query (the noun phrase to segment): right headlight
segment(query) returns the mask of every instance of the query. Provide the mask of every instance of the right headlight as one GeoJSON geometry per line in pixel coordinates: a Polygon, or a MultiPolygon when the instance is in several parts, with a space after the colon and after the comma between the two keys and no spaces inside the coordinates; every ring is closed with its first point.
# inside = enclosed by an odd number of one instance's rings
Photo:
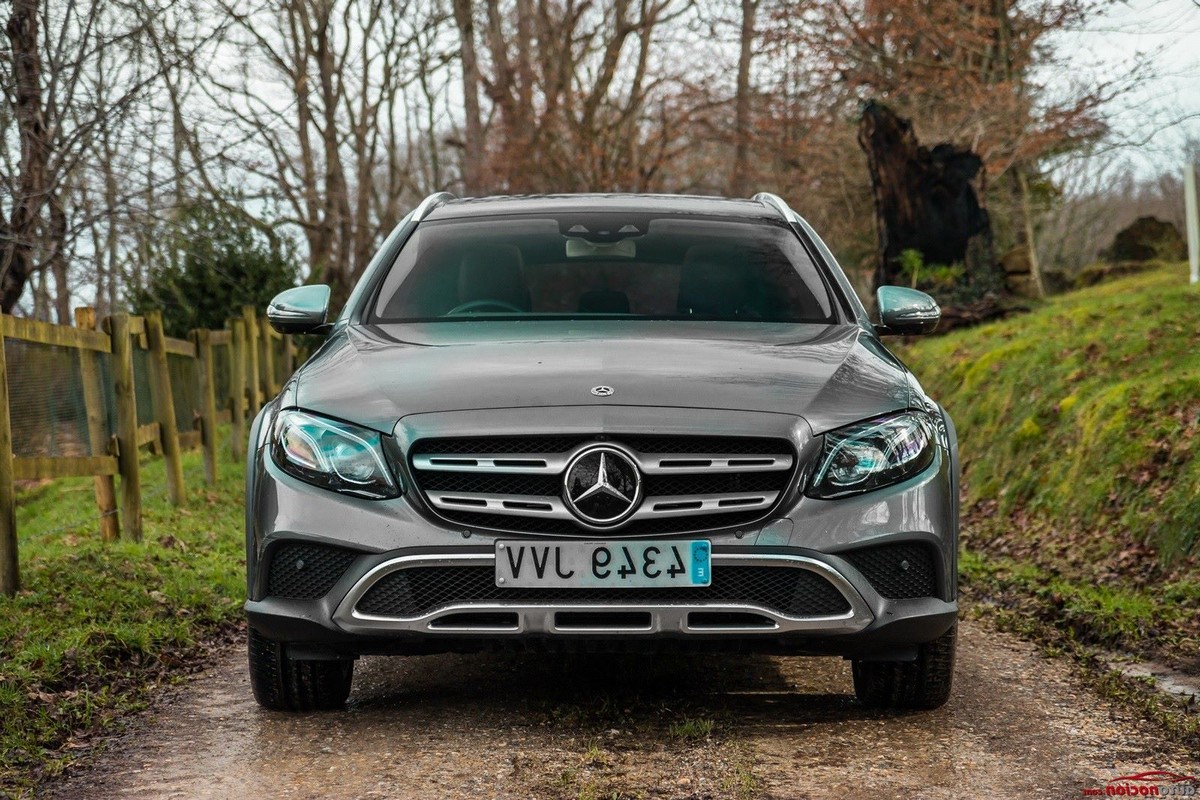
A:
{"type": "Polygon", "coordinates": [[[373,499],[381,499],[399,496],[401,488],[389,467],[383,451],[381,434],[347,423],[296,410],[284,410],[277,417],[271,445],[273,460],[285,472],[308,483],[342,493],[373,499]]]}
{"type": "Polygon", "coordinates": [[[936,448],[933,425],[925,413],[918,411],[908,411],[853,425],[824,434],[824,444],[817,468],[812,475],[806,494],[814,498],[829,499],[867,492],[903,481],[924,470],[933,460],[936,448]]]}

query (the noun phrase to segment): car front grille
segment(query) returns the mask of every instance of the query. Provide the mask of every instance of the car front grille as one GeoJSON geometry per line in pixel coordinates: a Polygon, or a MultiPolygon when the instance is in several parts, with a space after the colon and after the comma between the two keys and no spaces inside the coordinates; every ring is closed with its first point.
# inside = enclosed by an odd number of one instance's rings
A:
{"type": "Polygon", "coordinates": [[[713,569],[711,586],[705,587],[618,589],[584,588],[580,589],[499,587],[495,583],[494,567],[489,566],[408,567],[389,573],[372,585],[357,603],[356,610],[365,615],[406,618],[417,617],[455,604],[537,604],[568,605],[573,603],[641,604],[664,603],[751,605],[794,617],[830,616],[848,612],[851,604],[830,581],[807,569],[791,567],[725,566],[713,569]]]}
{"type": "Polygon", "coordinates": [[[904,542],[873,546],[841,554],[860,572],[880,595],[889,599],[902,599],[937,596],[937,572],[934,561],[934,553],[931,547],[923,543],[904,542]]]}
{"type": "Polygon", "coordinates": [[[270,557],[270,566],[268,576],[268,595],[293,599],[314,599],[327,594],[358,554],[354,551],[337,547],[306,543],[286,543],[276,547],[270,557]]]}
{"type": "Polygon", "coordinates": [[[694,532],[752,524],[766,517],[790,487],[796,468],[795,448],[785,439],[758,437],[635,435],[610,434],[602,436],[553,436],[437,438],[418,440],[410,449],[409,457],[414,481],[434,513],[457,526],[524,533],[575,535],[597,531],[579,522],[562,501],[564,474],[573,455],[591,444],[610,444],[632,455],[642,479],[642,503],[624,522],[603,530],[625,536],[694,532]]]}

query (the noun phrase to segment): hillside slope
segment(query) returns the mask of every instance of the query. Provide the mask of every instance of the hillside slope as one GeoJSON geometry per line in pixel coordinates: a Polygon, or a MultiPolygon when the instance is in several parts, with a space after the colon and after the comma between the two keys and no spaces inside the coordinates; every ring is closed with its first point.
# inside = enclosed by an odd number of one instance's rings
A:
{"type": "Polygon", "coordinates": [[[1094,571],[1137,574],[1188,571],[1194,566],[1200,520],[1200,298],[1200,287],[1189,287],[1183,265],[1130,277],[1058,297],[1033,312],[997,323],[922,341],[900,351],[926,388],[948,408],[959,429],[964,464],[966,509],[972,521],[969,546],[1094,571]]]}

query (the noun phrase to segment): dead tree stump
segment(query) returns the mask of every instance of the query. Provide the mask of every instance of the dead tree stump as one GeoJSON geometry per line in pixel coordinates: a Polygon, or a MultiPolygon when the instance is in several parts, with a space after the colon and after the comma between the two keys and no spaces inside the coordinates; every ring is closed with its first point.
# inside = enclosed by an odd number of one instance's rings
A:
{"type": "Polygon", "coordinates": [[[887,107],[872,100],[863,107],[857,141],[867,154],[873,192],[879,242],[874,287],[896,283],[900,278],[900,254],[906,250],[920,251],[925,264],[965,264],[964,281],[981,289],[999,286],[987,211],[981,205],[972,182],[982,172],[982,159],[971,150],[944,143],[928,148],[919,144],[909,121],[898,116],[887,107]]]}

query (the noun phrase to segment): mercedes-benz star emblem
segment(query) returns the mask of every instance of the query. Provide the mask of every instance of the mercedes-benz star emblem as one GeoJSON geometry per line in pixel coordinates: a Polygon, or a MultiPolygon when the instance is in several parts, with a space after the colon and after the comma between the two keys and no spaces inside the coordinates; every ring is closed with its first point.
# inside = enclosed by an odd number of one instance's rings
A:
{"type": "Polygon", "coordinates": [[[570,461],[565,472],[563,496],[565,503],[574,515],[585,524],[598,527],[611,527],[627,519],[637,508],[641,499],[641,476],[632,458],[622,451],[607,445],[594,445],[581,451],[570,461]]]}
{"type": "Polygon", "coordinates": [[[593,395],[600,397],[605,397],[612,396],[615,391],[613,387],[604,385],[594,387],[590,390],[593,395]]]}

